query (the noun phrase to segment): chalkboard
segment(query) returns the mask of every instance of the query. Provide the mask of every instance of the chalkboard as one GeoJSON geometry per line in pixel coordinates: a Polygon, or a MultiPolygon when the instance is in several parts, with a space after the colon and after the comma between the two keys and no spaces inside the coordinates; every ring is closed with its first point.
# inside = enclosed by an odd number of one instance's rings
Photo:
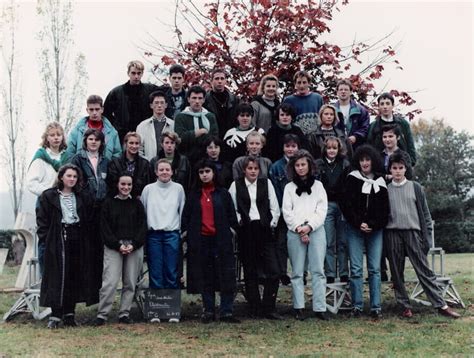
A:
{"type": "Polygon", "coordinates": [[[181,315],[181,289],[146,289],[145,293],[144,312],[145,318],[149,320],[154,318],[165,319],[170,319],[175,318],[180,319],[181,315]]]}

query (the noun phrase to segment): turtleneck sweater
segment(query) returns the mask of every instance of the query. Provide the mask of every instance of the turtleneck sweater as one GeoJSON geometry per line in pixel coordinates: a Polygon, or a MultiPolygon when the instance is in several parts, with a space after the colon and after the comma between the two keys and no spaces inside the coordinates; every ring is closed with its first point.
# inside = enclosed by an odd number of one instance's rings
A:
{"type": "Polygon", "coordinates": [[[148,229],[153,230],[159,230],[170,231],[179,230],[182,212],[185,201],[185,195],[183,187],[179,184],[172,181],[171,180],[165,183],[158,180],[156,182],[148,185],[144,189],[141,196],[141,200],[144,206],[147,217],[147,221],[148,229]]]}

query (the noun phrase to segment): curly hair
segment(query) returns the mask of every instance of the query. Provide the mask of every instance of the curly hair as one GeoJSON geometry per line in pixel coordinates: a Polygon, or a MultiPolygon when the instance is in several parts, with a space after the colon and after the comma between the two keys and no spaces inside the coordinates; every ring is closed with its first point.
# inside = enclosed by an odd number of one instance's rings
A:
{"type": "Polygon", "coordinates": [[[360,162],[363,158],[367,158],[371,160],[372,173],[383,173],[382,160],[381,156],[373,146],[366,144],[357,148],[353,156],[352,161],[352,166],[357,170],[361,170],[360,162]]]}

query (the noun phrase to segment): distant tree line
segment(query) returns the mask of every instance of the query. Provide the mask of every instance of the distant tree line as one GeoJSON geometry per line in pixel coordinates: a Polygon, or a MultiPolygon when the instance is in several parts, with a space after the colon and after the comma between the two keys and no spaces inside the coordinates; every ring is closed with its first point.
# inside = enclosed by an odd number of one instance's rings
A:
{"type": "Polygon", "coordinates": [[[435,238],[436,246],[441,246],[448,252],[474,252],[474,194],[473,190],[474,174],[474,149],[473,144],[474,136],[464,131],[458,132],[448,125],[441,119],[426,120],[422,119],[411,125],[415,137],[419,159],[415,168],[415,173],[418,181],[424,185],[433,219],[435,220],[435,238]]]}

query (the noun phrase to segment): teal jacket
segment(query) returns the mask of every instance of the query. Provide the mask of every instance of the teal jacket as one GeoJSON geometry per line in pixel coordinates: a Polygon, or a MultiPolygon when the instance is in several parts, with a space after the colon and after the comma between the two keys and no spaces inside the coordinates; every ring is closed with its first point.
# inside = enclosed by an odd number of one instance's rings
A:
{"type": "MultiPolygon", "coordinates": [[[[119,157],[122,153],[122,148],[120,143],[118,134],[116,130],[108,119],[102,116],[104,126],[102,131],[105,137],[105,144],[104,157],[110,160],[113,157],[119,157]]],[[[66,158],[66,162],[70,160],[74,155],[80,153],[82,149],[83,137],[85,132],[88,128],[86,122],[88,118],[83,116],[69,134],[67,143],[66,158]]]]}

